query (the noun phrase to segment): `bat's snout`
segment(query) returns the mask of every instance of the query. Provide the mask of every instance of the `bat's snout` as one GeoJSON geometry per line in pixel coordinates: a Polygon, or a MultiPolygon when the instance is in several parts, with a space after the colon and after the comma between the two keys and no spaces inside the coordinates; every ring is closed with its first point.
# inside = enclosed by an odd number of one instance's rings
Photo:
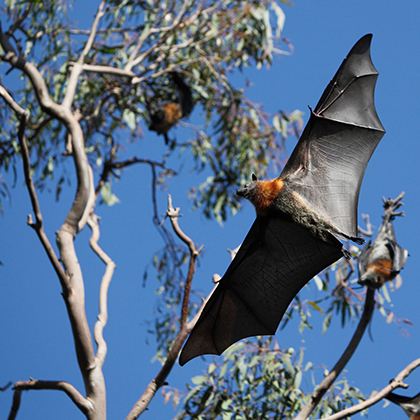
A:
{"type": "Polygon", "coordinates": [[[241,188],[236,191],[236,195],[241,197],[245,197],[245,192],[246,194],[245,188],[241,188]]]}

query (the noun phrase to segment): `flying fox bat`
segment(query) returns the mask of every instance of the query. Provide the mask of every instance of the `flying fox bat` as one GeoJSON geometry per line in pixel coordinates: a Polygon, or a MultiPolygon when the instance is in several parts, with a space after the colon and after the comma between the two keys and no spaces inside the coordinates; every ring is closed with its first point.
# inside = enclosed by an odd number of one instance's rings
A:
{"type": "Polygon", "coordinates": [[[358,260],[359,276],[359,284],[367,286],[373,289],[378,289],[386,282],[394,279],[396,276],[405,265],[408,255],[408,251],[400,247],[397,243],[392,221],[397,214],[391,211],[385,211],[383,218],[383,222],[376,238],[372,245],[370,240],[361,253],[358,260]]]}
{"type": "Polygon", "coordinates": [[[163,104],[148,104],[148,108],[151,122],[148,130],[155,131],[159,134],[163,134],[165,139],[165,144],[169,144],[169,139],[167,133],[170,129],[173,126],[182,118],[190,115],[194,105],[190,88],[186,84],[178,74],[177,72],[171,72],[170,75],[178,91],[178,102],[170,102],[163,104]]]}
{"type": "Polygon", "coordinates": [[[399,395],[393,393],[389,393],[385,398],[401,407],[411,420],[420,420],[420,393],[413,397],[412,398],[399,395]]]}
{"type": "Polygon", "coordinates": [[[184,365],[189,360],[202,354],[219,354],[236,341],[249,336],[274,334],[283,315],[291,301],[303,286],[318,273],[343,256],[350,257],[339,239],[351,240],[363,244],[363,239],[357,237],[357,206],[360,187],[367,163],[385,131],[377,115],[374,104],[374,90],[378,74],[370,58],[371,35],[366,35],[356,43],[327,87],[313,112],[294,151],[279,177],[270,181],[258,181],[255,177],[236,193],[250,200],[255,206],[257,217],[235,257],[205,306],[180,355],[180,364],[184,365]]]}

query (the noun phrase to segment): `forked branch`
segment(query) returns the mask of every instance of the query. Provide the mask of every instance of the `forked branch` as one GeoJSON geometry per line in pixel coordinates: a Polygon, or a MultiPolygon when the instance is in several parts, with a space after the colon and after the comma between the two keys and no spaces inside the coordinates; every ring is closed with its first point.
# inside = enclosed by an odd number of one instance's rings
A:
{"type": "Polygon", "coordinates": [[[20,381],[15,383],[14,388],[15,392],[11,412],[9,416],[9,420],[14,419],[19,408],[21,396],[21,392],[25,390],[59,390],[65,392],[78,408],[86,415],[94,408],[92,402],[85,398],[69,383],[62,381],[53,381],[35,380],[31,378],[29,381],[20,381]]]}
{"type": "Polygon", "coordinates": [[[405,367],[389,384],[376,394],[372,397],[359,404],[353,406],[328,417],[326,417],[322,420],[338,420],[346,418],[359,412],[377,403],[396,388],[406,388],[409,386],[402,381],[412,373],[416,368],[420,366],[420,358],[415,360],[405,367]]]}
{"type": "Polygon", "coordinates": [[[367,288],[364,310],[356,330],[351,340],[346,349],[331,371],[316,389],[311,396],[310,400],[295,418],[295,420],[304,420],[308,418],[323,396],[328,390],[334,382],[349,361],[355,351],[356,350],[371,319],[374,307],[374,295],[375,291],[373,289],[367,288]]]}

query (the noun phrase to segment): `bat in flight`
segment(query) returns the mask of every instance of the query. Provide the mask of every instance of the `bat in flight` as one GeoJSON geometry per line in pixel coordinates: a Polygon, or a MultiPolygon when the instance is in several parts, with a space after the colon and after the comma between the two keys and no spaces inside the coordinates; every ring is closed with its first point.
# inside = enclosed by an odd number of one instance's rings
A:
{"type": "Polygon", "coordinates": [[[282,317],[291,301],[305,284],[318,273],[343,256],[350,258],[350,254],[344,249],[340,239],[364,243],[363,239],[357,237],[357,206],[360,187],[368,161],[385,132],[376,112],[374,104],[374,90],[378,74],[370,58],[370,47],[372,35],[368,34],[359,40],[352,49],[327,87],[311,115],[298,143],[279,177],[270,181],[260,181],[254,176],[237,194],[250,200],[255,206],[257,217],[235,257],[205,306],[180,355],[180,365],[200,355],[209,354],[220,354],[236,341],[249,336],[274,334],[282,317]]]}
{"type": "MultiPolygon", "coordinates": [[[[400,247],[397,242],[392,222],[397,215],[401,215],[403,213],[395,213],[392,208],[387,210],[387,204],[392,205],[392,200],[386,200],[385,205],[386,210],[383,218],[383,222],[376,238],[372,245],[370,240],[362,251],[358,259],[359,275],[359,284],[369,287],[373,289],[378,289],[386,282],[394,279],[400,271],[405,266],[408,254],[408,251],[400,247]]],[[[396,205],[398,207],[403,203],[400,203],[396,205]]]]}
{"type": "Polygon", "coordinates": [[[182,79],[177,72],[170,72],[169,74],[178,92],[178,98],[177,102],[170,102],[162,104],[155,104],[157,103],[148,104],[148,108],[151,122],[149,126],[149,131],[155,131],[159,134],[163,134],[165,139],[165,144],[169,144],[169,139],[167,134],[171,127],[175,125],[179,120],[190,115],[194,106],[191,90],[182,79]]]}
{"type": "Polygon", "coordinates": [[[394,403],[400,406],[411,420],[420,420],[420,393],[413,397],[407,397],[399,395],[393,393],[389,393],[385,398],[394,403]]]}

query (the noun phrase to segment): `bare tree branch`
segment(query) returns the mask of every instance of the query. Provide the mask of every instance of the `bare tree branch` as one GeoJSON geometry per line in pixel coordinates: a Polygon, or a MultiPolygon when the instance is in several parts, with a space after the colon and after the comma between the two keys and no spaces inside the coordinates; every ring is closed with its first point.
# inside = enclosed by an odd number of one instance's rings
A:
{"type": "Polygon", "coordinates": [[[94,337],[98,347],[96,357],[100,365],[103,366],[107,351],[107,346],[103,336],[103,330],[107,322],[108,316],[107,302],[108,298],[108,290],[116,265],[113,261],[102,249],[98,244],[100,234],[99,223],[99,217],[93,213],[88,220],[88,224],[92,231],[92,235],[90,239],[90,244],[93,250],[106,265],[106,269],[101,284],[99,298],[99,312],[97,321],[94,328],[94,337]]]}
{"type": "Polygon", "coordinates": [[[70,109],[70,107],[73,101],[76,90],[79,77],[82,72],[82,67],[87,55],[92,47],[96,34],[99,22],[105,13],[104,8],[105,8],[106,0],[102,0],[100,4],[91,29],[88,39],[82,52],[77,62],[73,64],[72,71],[68,83],[68,85],[64,100],[63,99],[62,105],[66,108],[70,109]]]}
{"type": "Polygon", "coordinates": [[[324,420],[336,420],[343,419],[350,416],[355,414],[377,403],[378,402],[391,392],[397,388],[406,388],[409,386],[402,382],[406,377],[410,375],[413,370],[420,366],[420,358],[415,360],[405,367],[389,384],[376,394],[372,397],[359,404],[358,404],[333,415],[328,417],[325,417],[324,420]]]}
{"type": "Polygon", "coordinates": [[[178,174],[173,170],[165,166],[166,163],[165,160],[161,162],[157,162],[149,159],[143,158],[132,157],[124,161],[114,162],[116,149],[113,149],[110,154],[109,160],[105,161],[103,169],[100,180],[97,185],[95,189],[96,198],[97,197],[102,187],[107,181],[110,174],[115,169],[120,169],[139,163],[144,163],[148,164],[153,167],[159,167],[163,169],[168,173],[172,175],[178,174]]]}
{"type": "Polygon", "coordinates": [[[28,223],[36,232],[59,279],[62,287],[63,295],[67,296],[71,289],[69,281],[45,233],[43,226],[43,219],[33,180],[31,174],[31,167],[28,148],[27,146],[25,134],[26,123],[29,113],[18,105],[7,91],[0,85],[0,95],[4,98],[6,102],[17,114],[20,121],[18,136],[19,143],[21,150],[25,180],[30,197],[36,221],[33,223],[31,215],[28,215],[28,223]]]}
{"type": "Polygon", "coordinates": [[[168,206],[167,215],[170,219],[173,229],[177,235],[188,247],[190,251],[190,258],[188,272],[187,277],[184,288],[184,293],[181,311],[181,329],[187,329],[188,308],[191,289],[191,284],[195,271],[196,259],[199,254],[203,248],[203,245],[197,250],[196,246],[192,240],[183,232],[179,226],[178,221],[179,214],[180,208],[173,208],[172,203],[172,199],[170,195],[168,195],[168,206]]]}
{"type": "Polygon", "coordinates": [[[295,420],[304,420],[308,418],[323,396],[331,386],[348,362],[357,348],[365,331],[367,326],[370,322],[374,307],[374,295],[375,291],[373,289],[367,288],[364,310],[356,330],[351,340],[346,349],[331,371],[316,389],[313,393],[310,400],[295,418],[295,420]]]}
{"type": "MultiPolygon", "coordinates": [[[[106,400],[105,385],[101,365],[97,363],[94,353],[91,335],[86,317],[83,277],[74,247],[74,237],[84,226],[90,213],[94,206],[96,197],[94,191],[92,170],[88,162],[84,146],[83,132],[79,123],[70,109],[54,102],[50,97],[44,80],[41,74],[34,65],[17,56],[14,52],[8,52],[3,59],[22,71],[29,77],[40,105],[43,110],[64,124],[71,136],[73,149],[72,154],[75,164],[78,184],[75,198],[71,208],[63,224],[57,233],[57,242],[60,252],[60,258],[67,272],[63,275],[61,265],[57,265],[55,256],[50,258],[64,289],[63,295],[69,316],[80,370],[82,374],[88,398],[95,403],[95,409],[90,418],[94,420],[104,418],[106,410],[106,400]]],[[[48,254],[49,256],[53,254],[52,250],[48,254]]]]}
{"type": "Polygon", "coordinates": [[[393,217],[398,216],[403,216],[405,212],[398,212],[397,214],[396,210],[402,206],[404,205],[401,201],[405,194],[404,190],[403,192],[401,192],[397,198],[393,199],[386,199],[382,196],[383,204],[384,202],[385,213],[390,213],[392,218],[393,217]]]}
{"type": "Polygon", "coordinates": [[[63,381],[55,381],[35,380],[31,378],[29,381],[20,381],[15,383],[14,388],[15,391],[32,390],[59,390],[65,392],[78,408],[86,415],[93,410],[93,406],[92,402],[82,396],[79,392],[75,387],[68,383],[63,381]]]}
{"type": "MultiPolygon", "coordinates": [[[[125,77],[132,78],[136,76],[133,72],[122,69],[116,68],[110,66],[94,65],[88,64],[84,64],[80,67],[82,71],[91,72],[102,74],[106,74],[125,77]]],[[[67,67],[71,67],[78,66],[79,64],[75,62],[69,62],[67,67]]]]}
{"type": "MultiPolygon", "coordinates": [[[[168,207],[166,216],[170,218],[174,231],[181,240],[188,245],[190,252],[190,256],[189,267],[186,282],[185,282],[181,313],[181,323],[180,330],[167,357],[165,362],[157,375],[149,384],[141,397],[136,403],[126,418],[126,420],[135,420],[144,412],[159,388],[165,384],[165,381],[171,370],[176,360],[184,342],[194,325],[187,322],[189,299],[192,279],[195,271],[196,259],[203,247],[197,249],[193,241],[181,229],[178,224],[179,208],[173,209],[171,197],[169,194],[168,199],[168,207]]],[[[196,323],[199,316],[195,316],[194,319],[196,323]]],[[[200,310],[204,307],[205,301],[200,310]]]]}
{"type": "Polygon", "coordinates": [[[10,380],[5,386],[1,387],[0,386],[0,391],[3,392],[9,388],[12,384],[12,383],[10,380]]]}
{"type": "Polygon", "coordinates": [[[9,107],[13,109],[18,116],[25,115],[29,116],[27,111],[22,108],[14,101],[12,97],[9,93],[4,87],[0,85],[0,95],[4,100],[9,107]]]}
{"type": "Polygon", "coordinates": [[[19,390],[15,390],[14,393],[13,398],[12,405],[8,418],[8,420],[14,420],[16,417],[20,406],[21,398],[21,392],[23,392],[19,390]]]}

